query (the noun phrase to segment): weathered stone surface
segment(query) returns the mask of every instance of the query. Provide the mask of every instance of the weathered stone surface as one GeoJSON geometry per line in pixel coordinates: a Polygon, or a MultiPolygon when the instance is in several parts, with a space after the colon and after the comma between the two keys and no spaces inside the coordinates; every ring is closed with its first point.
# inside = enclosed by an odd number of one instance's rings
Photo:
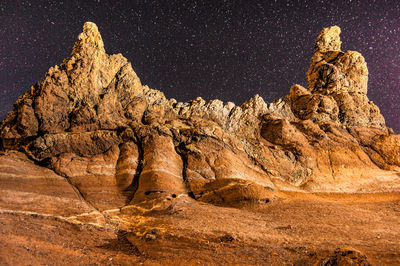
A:
{"type": "Polygon", "coordinates": [[[287,97],[293,112],[299,119],[305,120],[309,119],[315,122],[337,122],[339,121],[338,117],[339,109],[336,101],[330,96],[319,94],[311,94],[310,92],[300,85],[296,84],[291,87],[289,94],[287,97]]]}
{"type": "Polygon", "coordinates": [[[51,215],[59,215],[70,216],[83,213],[91,212],[95,210],[89,205],[85,201],[75,189],[61,176],[46,168],[38,166],[31,161],[22,153],[13,151],[9,151],[4,153],[0,153],[0,209],[6,210],[28,211],[51,215]]]}
{"type": "Polygon", "coordinates": [[[341,42],[339,36],[341,32],[341,29],[337,26],[330,26],[332,27],[324,28],[318,36],[316,40],[314,48],[314,52],[321,52],[336,51],[340,51],[341,49],[341,42]]]}
{"type": "Polygon", "coordinates": [[[195,198],[203,201],[216,202],[229,201],[230,197],[234,202],[240,198],[250,200],[258,200],[266,194],[262,191],[271,191],[274,185],[260,166],[254,164],[247,156],[240,146],[238,147],[229,136],[225,136],[224,141],[218,141],[212,138],[206,137],[196,141],[192,141],[179,150],[184,156],[186,163],[185,171],[184,175],[190,190],[195,198]],[[260,188],[259,193],[254,191],[249,194],[247,189],[243,188],[248,186],[260,188]],[[235,194],[236,200],[233,199],[231,193],[235,194]]]}
{"type": "Polygon", "coordinates": [[[316,94],[328,95],[336,101],[339,110],[338,117],[341,124],[353,126],[365,126],[385,129],[385,121],[378,108],[373,102],[368,99],[367,94],[368,71],[366,63],[363,57],[360,53],[353,51],[341,52],[340,47],[341,42],[339,37],[340,29],[336,26],[323,29],[318,37],[316,43],[315,53],[311,60],[311,64],[307,73],[308,87],[309,91],[316,94]]]}
{"type": "Polygon", "coordinates": [[[37,135],[38,131],[38,121],[35,115],[33,108],[33,100],[29,92],[27,92],[17,100],[17,101],[14,105],[14,109],[8,115],[0,127],[0,132],[3,138],[14,138],[29,137],[37,135]]]}
{"type": "Polygon", "coordinates": [[[59,156],[52,159],[50,166],[57,173],[67,178],[74,186],[78,188],[83,197],[97,209],[102,210],[117,208],[126,205],[132,193],[125,194],[124,191],[128,186],[122,187],[120,182],[122,177],[120,175],[123,170],[120,165],[117,172],[117,164],[120,153],[118,146],[114,146],[103,154],[87,157],[82,157],[78,156],[73,153],[64,153],[59,156]]]}
{"type": "Polygon", "coordinates": [[[177,154],[171,137],[159,135],[155,132],[145,132],[141,144],[143,152],[143,156],[140,175],[139,178],[138,188],[133,199],[134,202],[139,202],[144,200],[147,198],[158,198],[158,197],[175,195],[175,197],[186,192],[183,176],[183,163],[181,157],[177,154]]]}
{"type": "Polygon", "coordinates": [[[99,131],[76,133],[71,133],[45,134],[37,138],[27,146],[27,153],[35,159],[40,161],[60,154],[69,153],[73,153],[82,156],[89,156],[104,153],[114,145],[118,144],[122,141],[121,138],[116,131],[102,130],[97,130],[99,131]]]}
{"type": "MultiPolygon", "coordinates": [[[[34,156],[41,160],[45,156],[54,155],[55,152],[68,152],[57,146],[66,137],[70,146],[78,146],[82,145],[78,138],[66,136],[71,132],[79,133],[91,132],[95,135],[101,135],[102,131],[96,134],[95,130],[115,130],[128,125],[124,110],[129,109],[132,100],[143,94],[142,87],[139,79],[126,59],[120,54],[111,56],[106,54],[101,36],[95,24],[89,22],[84,25],[83,30],[74,46],[70,57],[64,60],[61,65],[50,68],[43,82],[36,85],[19,99],[15,105],[14,111],[9,114],[0,128],[2,138],[15,139],[33,137],[46,138],[45,143],[54,142],[49,146],[43,145],[43,141],[35,141],[33,145],[36,152],[43,156],[34,156]]],[[[92,148],[86,148],[88,154],[99,153],[92,148]]]]}
{"type": "Polygon", "coordinates": [[[375,138],[376,141],[374,142],[373,147],[385,160],[387,163],[398,166],[400,167],[400,135],[382,135],[377,138],[375,138]]]}
{"type": "Polygon", "coordinates": [[[104,210],[122,207],[129,203],[133,196],[137,188],[137,182],[140,171],[140,161],[139,163],[140,152],[138,147],[132,140],[119,145],[114,145],[105,152],[92,156],[80,156],[74,153],[68,152],[63,153],[56,157],[52,157],[50,162],[49,167],[62,176],[68,179],[70,183],[76,187],[85,199],[98,210],[104,210]]]}
{"type": "Polygon", "coordinates": [[[239,106],[217,100],[206,101],[200,98],[184,103],[172,99],[168,100],[163,93],[142,85],[131,65],[122,55],[107,55],[97,25],[87,22],[70,55],[60,66],[51,67],[43,82],[34,86],[15,103],[14,109],[0,126],[0,134],[3,149],[23,151],[30,159],[47,166],[69,180],[92,205],[101,210],[171,197],[190,196],[202,201],[226,204],[242,200],[258,201],[274,189],[318,191],[395,191],[399,188],[391,179],[396,178],[399,165],[397,136],[390,135],[377,106],[367,99],[368,68],[361,54],[351,51],[341,52],[340,29],[336,26],[324,29],[316,40],[314,55],[307,73],[308,89],[296,84],[291,87],[287,96],[268,104],[258,95],[239,106]]]}
{"type": "Polygon", "coordinates": [[[222,179],[217,179],[213,181],[207,182],[198,187],[194,191],[197,200],[204,202],[220,205],[227,205],[229,206],[236,203],[248,202],[255,203],[268,203],[272,200],[273,194],[271,189],[267,187],[262,186],[258,184],[247,180],[236,178],[231,179],[229,178],[224,178],[222,179]]]}
{"type": "Polygon", "coordinates": [[[137,182],[139,171],[139,167],[141,167],[141,162],[139,162],[141,156],[139,148],[134,142],[130,141],[120,145],[120,149],[119,156],[116,166],[116,183],[118,188],[122,191],[127,191],[134,192],[137,188],[137,182]]]}

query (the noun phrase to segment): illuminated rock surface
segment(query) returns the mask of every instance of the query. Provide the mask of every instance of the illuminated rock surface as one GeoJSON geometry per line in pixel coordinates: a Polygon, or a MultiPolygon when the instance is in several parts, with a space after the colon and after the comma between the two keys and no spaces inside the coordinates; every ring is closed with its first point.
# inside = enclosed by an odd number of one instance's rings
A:
{"type": "MultiPolygon", "coordinates": [[[[14,108],[0,126],[0,136],[3,151],[0,155],[0,207],[2,223],[7,226],[0,237],[5,240],[11,234],[21,241],[6,240],[11,251],[25,254],[22,260],[35,256],[30,249],[19,250],[25,238],[35,238],[40,251],[45,243],[52,247],[48,260],[42,255],[36,256],[38,263],[47,263],[59,253],[66,256],[53,240],[44,240],[33,232],[39,229],[50,236],[55,232],[78,230],[75,234],[56,240],[61,242],[76,238],[68,261],[72,263],[82,255],[84,262],[112,263],[112,257],[116,263],[153,262],[277,263],[305,263],[309,259],[320,260],[322,255],[312,256],[311,252],[332,252],[326,259],[351,260],[353,252],[357,260],[367,262],[367,258],[358,251],[333,251],[345,244],[366,252],[371,261],[399,262],[398,243],[400,228],[398,221],[400,182],[400,156],[399,135],[392,134],[378,108],[367,96],[368,71],[364,58],[357,52],[340,50],[340,29],[336,26],[324,29],[318,37],[307,75],[309,89],[293,84],[287,96],[269,104],[257,95],[240,106],[216,100],[207,102],[200,98],[184,103],[165,98],[162,92],[143,86],[129,62],[120,54],[107,56],[101,36],[95,24],[86,22],[70,56],[60,66],[51,67],[43,82],[35,85],[15,103],[14,108]],[[90,238],[91,251],[81,254],[77,250],[84,248],[85,238],[90,238]],[[12,229],[28,223],[24,217],[33,224],[15,233],[12,229]],[[380,220],[377,209],[385,213],[385,221],[380,220]],[[376,254],[383,249],[388,253],[380,257],[376,254]],[[112,239],[110,244],[104,244],[105,239],[112,239]],[[103,244],[95,245],[96,237],[103,244]],[[10,222],[14,216],[19,222],[10,222]],[[48,227],[60,228],[52,231],[48,227]]],[[[18,262],[18,258],[7,258],[6,253],[0,253],[5,263],[18,262]]]]}

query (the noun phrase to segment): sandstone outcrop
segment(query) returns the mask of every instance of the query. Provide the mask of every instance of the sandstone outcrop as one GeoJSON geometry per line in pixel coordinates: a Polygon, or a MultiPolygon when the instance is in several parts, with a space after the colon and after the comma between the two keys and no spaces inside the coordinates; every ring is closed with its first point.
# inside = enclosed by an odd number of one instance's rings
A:
{"type": "Polygon", "coordinates": [[[36,165],[23,154],[15,151],[10,151],[0,154],[0,178],[1,182],[0,205],[0,209],[9,209],[21,211],[31,211],[51,215],[64,215],[68,216],[95,211],[93,207],[87,204],[76,189],[68,183],[65,178],[56,174],[50,170],[36,165]]]}
{"type": "Polygon", "coordinates": [[[311,64],[307,73],[308,89],[298,85],[292,85],[287,96],[267,105],[258,94],[240,106],[216,100],[207,102],[200,98],[184,103],[166,99],[162,92],[143,86],[129,62],[121,54],[113,55],[106,54],[101,36],[95,24],[87,22],[70,55],[60,66],[51,67],[43,82],[35,85],[15,103],[14,108],[0,126],[2,149],[23,151],[34,162],[52,170],[76,187],[89,203],[101,210],[158,198],[188,196],[207,202],[223,203],[246,200],[257,202],[270,197],[271,190],[280,189],[318,191],[342,191],[353,192],[392,191],[398,189],[399,154],[398,135],[390,135],[378,107],[367,98],[368,69],[362,55],[353,51],[342,52],[339,27],[325,28],[317,38],[311,64]]]}
{"type": "Polygon", "coordinates": [[[378,108],[375,104],[368,99],[367,94],[368,70],[364,58],[360,53],[353,51],[342,52],[340,49],[341,43],[339,35],[341,30],[336,26],[328,28],[325,28],[320,34],[317,39],[315,49],[315,53],[311,60],[311,64],[307,74],[308,86],[309,91],[325,97],[330,97],[330,105],[332,105],[332,98],[336,102],[338,111],[337,116],[341,124],[351,126],[364,126],[385,129],[385,121],[378,108]]]}

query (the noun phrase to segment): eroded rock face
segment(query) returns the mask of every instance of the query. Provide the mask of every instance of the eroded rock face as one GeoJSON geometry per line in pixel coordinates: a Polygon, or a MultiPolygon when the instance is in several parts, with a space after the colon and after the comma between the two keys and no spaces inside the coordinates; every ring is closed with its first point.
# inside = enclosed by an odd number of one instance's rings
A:
{"type": "MultiPolygon", "coordinates": [[[[117,162],[119,161],[120,153],[119,147],[115,145],[106,152],[93,156],[80,157],[73,153],[64,153],[57,157],[53,157],[50,166],[57,173],[68,178],[73,185],[78,188],[80,192],[87,201],[100,210],[109,209],[116,206],[124,206],[127,202],[131,193],[124,195],[129,186],[121,186],[121,173],[124,173],[124,170],[120,165],[117,170],[117,162]]],[[[132,161],[130,166],[135,167],[135,161],[132,161]]],[[[122,154],[121,156],[127,156],[127,154],[122,154]]]]}
{"type": "Polygon", "coordinates": [[[240,201],[258,202],[273,198],[270,193],[277,189],[320,191],[398,191],[399,152],[398,135],[390,135],[378,108],[367,97],[368,70],[364,58],[357,52],[340,50],[340,29],[336,26],[324,29],[317,38],[314,55],[307,73],[308,89],[296,84],[291,87],[287,96],[268,105],[258,94],[240,106],[218,100],[206,101],[200,98],[184,103],[166,99],[162,92],[143,86],[129,62],[121,55],[106,55],[101,36],[95,24],[86,22],[70,55],[60,66],[51,67],[43,82],[34,86],[15,103],[14,108],[0,126],[1,149],[22,151],[29,159],[46,166],[68,180],[92,206],[100,210],[171,197],[191,196],[197,200],[217,204],[228,204],[240,201]]]}
{"type": "Polygon", "coordinates": [[[365,126],[385,129],[385,121],[378,108],[373,102],[368,99],[367,94],[368,70],[364,57],[360,53],[353,51],[341,52],[340,47],[341,43],[339,35],[341,30],[336,26],[323,29],[317,39],[315,47],[315,53],[311,60],[311,64],[307,73],[308,87],[309,91],[313,93],[328,96],[336,102],[338,109],[338,119],[342,124],[352,126],[365,126]]]}
{"type": "Polygon", "coordinates": [[[341,42],[339,36],[341,32],[341,29],[337,26],[331,26],[333,27],[324,28],[318,36],[316,40],[314,48],[314,52],[321,52],[336,51],[340,51],[341,49],[341,42]]]}
{"type": "Polygon", "coordinates": [[[186,192],[183,176],[183,162],[181,157],[176,153],[172,138],[169,136],[165,136],[152,131],[143,133],[141,145],[143,152],[142,167],[139,178],[138,188],[133,198],[134,202],[139,202],[145,200],[147,197],[152,198],[161,196],[180,195],[186,192]]]}
{"type": "Polygon", "coordinates": [[[376,140],[373,144],[373,148],[383,157],[388,164],[396,165],[400,165],[400,135],[381,135],[374,140],[376,140]]]}
{"type": "Polygon", "coordinates": [[[22,153],[14,151],[8,151],[0,154],[0,178],[1,182],[0,195],[0,209],[10,209],[20,211],[32,211],[49,215],[61,215],[68,216],[95,211],[95,209],[84,201],[78,191],[71,186],[64,177],[56,174],[52,171],[36,165],[22,153]]]}

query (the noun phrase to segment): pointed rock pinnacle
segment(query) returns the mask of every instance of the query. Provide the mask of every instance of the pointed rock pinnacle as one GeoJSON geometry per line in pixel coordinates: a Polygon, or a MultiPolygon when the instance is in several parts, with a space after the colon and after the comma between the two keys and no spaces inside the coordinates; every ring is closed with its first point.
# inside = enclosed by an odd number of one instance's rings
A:
{"type": "Polygon", "coordinates": [[[83,26],[83,32],[79,34],[78,39],[78,40],[74,45],[71,56],[72,55],[90,55],[94,52],[97,51],[95,52],[105,53],[104,44],[100,33],[96,24],[92,22],[86,22],[83,26]]]}
{"type": "Polygon", "coordinates": [[[324,28],[318,36],[315,43],[314,52],[320,52],[337,51],[341,51],[341,42],[340,37],[341,29],[337,26],[330,26],[332,27],[324,28]]]}

